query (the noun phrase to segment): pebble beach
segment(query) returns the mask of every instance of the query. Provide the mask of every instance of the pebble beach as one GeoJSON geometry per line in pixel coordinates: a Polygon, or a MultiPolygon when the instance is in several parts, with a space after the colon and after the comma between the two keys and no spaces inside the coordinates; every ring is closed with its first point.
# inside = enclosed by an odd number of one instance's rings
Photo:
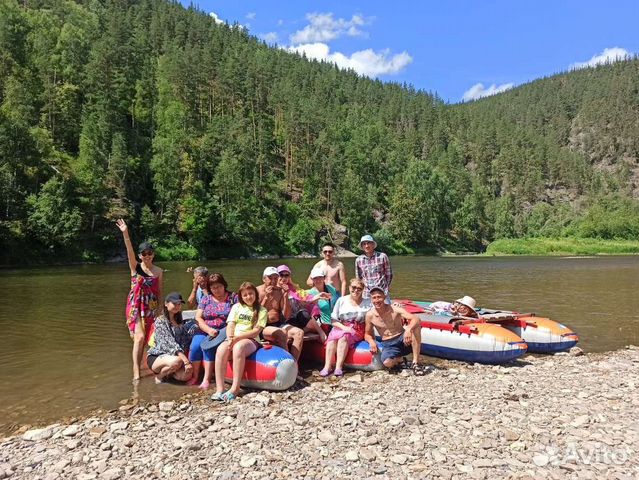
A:
{"type": "Polygon", "coordinates": [[[201,479],[335,479],[354,478],[407,479],[539,479],[639,479],[639,346],[613,352],[583,355],[580,350],[551,356],[526,356],[511,365],[497,366],[426,360],[430,365],[427,376],[417,377],[406,371],[394,376],[386,372],[352,373],[341,379],[321,379],[314,375],[285,392],[248,392],[229,405],[210,402],[210,393],[188,393],[180,401],[151,404],[124,403],[118,410],[41,428],[25,428],[0,441],[0,479],[201,479]]]}

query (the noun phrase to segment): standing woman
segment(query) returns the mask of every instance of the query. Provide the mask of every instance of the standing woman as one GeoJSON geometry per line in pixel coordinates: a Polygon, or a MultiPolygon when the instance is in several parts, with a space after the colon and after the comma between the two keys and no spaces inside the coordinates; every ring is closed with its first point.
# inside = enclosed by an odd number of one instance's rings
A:
{"type": "Polygon", "coordinates": [[[199,379],[200,368],[202,361],[204,365],[204,378],[199,388],[205,389],[209,388],[213,370],[213,365],[215,361],[216,349],[202,349],[202,342],[208,337],[216,338],[222,329],[226,328],[227,322],[232,306],[238,302],[238,295],[228,290],[228,284],[221,273],[213,273],[208,278],[208,284],[204,289],[210,293],[205,293],[199,302],[195,317],[198,327],[190,346],[189,358],[194,367],[193,377],[189,384],[194,386],[199,379]]]}
{"type": "Polygon", "coordinates": [[[235,400],[240,390],[240,382],[244,372],[246,357],[258,350],[261,346],[257,339],[267,323],[268,317],[268,311],[261,305],[256,286],[249,282],[245,282],[240,285],[239,292],[239,302],[232,307],[227,320],[226,340],[217,349],[215,364],[216,393],[211,397],[212,400],[229,402],[235,400]],[[231,352],[233,364],[233,377],[232,384],[229,390],[223,393],[226,369],[231,352]]]}
{"type": "Polygon", "coordinates": [[[330,375],[333,358],[336,356],[334,375],[339,377],[343,375],[343,365],[349,349],[364,338],[366,313],[373,307],[369,299],[363,299],[363,293],[365,286],[362,280],[353,277],[350,281],[350,294],[337,300],[332,313],[332,329],[329,334],[326,343],[325,367],[320,371],[320,375],[324,377],[330,375]]]}
{"type": "Polygon", "coordinates": [[[133,349],[132,353],[133,365],[133,381],[137,382],[140,378],[140,371],[146,340],[157,313],[158,301],[161,296],[163,272],[161,268],[153,264],[154,254],[154,247],[148,242],[141,243],[138,248],[139,257],[136,257],[130,238],[127,225],[123,219],[119,219],[116,223],[123,235],[126,248],[131,275],[131,289],[127,298],[126,313],[126,319],[130,335],[133,340],[133,349]]]}

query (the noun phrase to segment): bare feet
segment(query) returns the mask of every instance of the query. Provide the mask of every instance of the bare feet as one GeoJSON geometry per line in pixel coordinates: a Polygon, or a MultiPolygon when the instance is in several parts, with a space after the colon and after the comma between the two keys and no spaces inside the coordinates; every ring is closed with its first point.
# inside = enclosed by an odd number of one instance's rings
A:
{"type": "Polygon", "coordinates": [[[205,390],[209,388],[210,386],[210,385],[209,381],[204,380],[199,386],[199,388],[205,390]]]}
{"type": "Polygon", "coordinates": [[[194,376],[185,384],[188,386],[195,386],[198,382],[198,378],[195,376],[194,376]]]}

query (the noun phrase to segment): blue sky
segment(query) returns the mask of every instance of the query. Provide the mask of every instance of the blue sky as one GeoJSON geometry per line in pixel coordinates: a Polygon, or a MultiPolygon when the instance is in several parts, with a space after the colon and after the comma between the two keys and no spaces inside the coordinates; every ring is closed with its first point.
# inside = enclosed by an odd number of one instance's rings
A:
{"type": "Polygon", "coordinates": [[[419,89],[435,92],[445,100],[452,103],[498,92],[534,79],[576,67],[639,52],[639,0],[599,1],[584,0],[524,1],[413,1],[321,1],[199,0],[195,5],[223,21],[245,25],[251,34],[284,48],[306,53],[310,57],[330,60],[343,67],[352,67],[361,74],[385,81],[407,82],[419,89]]]}

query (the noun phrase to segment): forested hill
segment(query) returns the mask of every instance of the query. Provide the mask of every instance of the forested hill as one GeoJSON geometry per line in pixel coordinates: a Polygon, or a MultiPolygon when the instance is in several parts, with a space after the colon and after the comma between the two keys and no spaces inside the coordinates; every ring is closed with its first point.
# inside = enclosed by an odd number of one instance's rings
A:
{"type": "Polygon", "coordinates": [[[114,220],[124,216],[134,228],[134,243],[148,237],[161,245],[160,253],[167,258],[313,251],[321,237],[334,236],[336,223],[347,227],[352,246],[362,233],[373,233],[388,251],[437,250],[480,250],[493,238],[532,236],[584,236],[610,238],[639,238],[639,208],[637,198],[639,143],[639,59],[558,75],[474,103],[450,106],[429,94],[408,87],[371,80],[264,45],[237,26],[218,25],[203,12],[159,0],[131,1],[0,0],[0,264],[16,264],[32,261],[101,260],[123,248],[114,220]]]}

